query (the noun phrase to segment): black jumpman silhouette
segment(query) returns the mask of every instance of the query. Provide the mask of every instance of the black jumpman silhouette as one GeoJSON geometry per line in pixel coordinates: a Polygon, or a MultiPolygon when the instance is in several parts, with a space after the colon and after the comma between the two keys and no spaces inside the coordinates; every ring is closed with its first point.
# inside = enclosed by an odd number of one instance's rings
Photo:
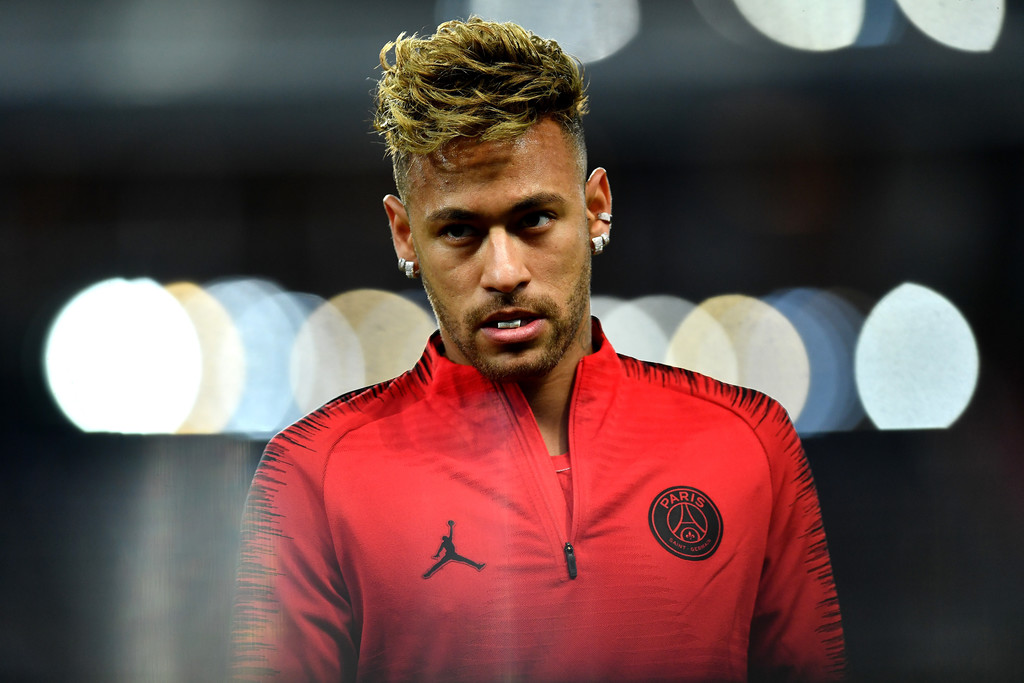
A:
{"type": "Polygon", "coordinates": [[[449,562],[453,561],[462,563],[474,567],[479,571],[484,568],[485,563],[477,563],[465,557],[460,555],[456,552],[453,540],[453,528],[455,524],[453,520],[448,520],[449,534],[441,537],[441,544],[433,557],[434,558],[442,557],[436,564],[423,574],[424,579],[428,578],[449,562]],[[443,550],[445,555],[440,556],[443,550]]]}

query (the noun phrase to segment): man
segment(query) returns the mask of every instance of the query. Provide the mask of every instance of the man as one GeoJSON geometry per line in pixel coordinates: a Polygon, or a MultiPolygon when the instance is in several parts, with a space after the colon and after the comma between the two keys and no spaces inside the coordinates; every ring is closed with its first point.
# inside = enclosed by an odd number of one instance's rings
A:
{"type": "Polygon", "coordinates": [[[416,367],[392,381],[338,398],[277,436],[265,451],[247,503],[234,637],[236,675],[254,680],[744,680],[751,678],[822,680],[839,676],[843,665],[843,636],[816,494],[798,439],[782,407],[763,395],[681,370],[618,357],[590,313],[590,259],[609,243],[611,195],[607,174],[600,167],[587,176],[581,117],[587,106],[578,65],[557,47],[516,26],[476,21],[446,23],[429,39],[400,38],[383,49],[376,122],[391,152],[399,195],[383,199],[401,271],[421,278],[440,326],[416,367]]]}

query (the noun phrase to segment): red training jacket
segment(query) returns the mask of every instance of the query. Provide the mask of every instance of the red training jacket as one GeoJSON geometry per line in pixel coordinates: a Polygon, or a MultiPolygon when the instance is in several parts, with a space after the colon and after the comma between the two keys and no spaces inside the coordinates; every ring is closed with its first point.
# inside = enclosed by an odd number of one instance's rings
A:
{"type": "Polygon", "coordinates": [[[254,479],[245,510],[233,637],[233,671],[237,680],[324,681],[660,680],[733,681],[762,678],[818,681],[840,677],[844,664],[843,632],[816,492],[797,434],[782,407],[759,392],[730,386],[694,373],[617,356],[594,321],[595,349],[577,366],[569,419],[571,494],[566,496],[527,402],[515,383],[496,383],[443,357],[436,333],[416,367],[394,380],[338,398],[276,436],[267,447],[254,479]]]}

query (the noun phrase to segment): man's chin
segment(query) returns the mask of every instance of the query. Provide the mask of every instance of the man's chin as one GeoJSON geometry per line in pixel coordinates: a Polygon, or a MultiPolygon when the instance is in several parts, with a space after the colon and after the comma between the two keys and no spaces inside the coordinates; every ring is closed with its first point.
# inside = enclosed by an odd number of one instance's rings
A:
{"type": "Polygon", "coordinates": [[[538,349],[533,349],[520,354],[506,352],[489,356],[482,355],[472,360],[473,366],[483,375],[489,379],[502,382],[526,380],[539,378],[547,374],[557,365],[558,359],[551,358],[544,354],[538,349]]]}

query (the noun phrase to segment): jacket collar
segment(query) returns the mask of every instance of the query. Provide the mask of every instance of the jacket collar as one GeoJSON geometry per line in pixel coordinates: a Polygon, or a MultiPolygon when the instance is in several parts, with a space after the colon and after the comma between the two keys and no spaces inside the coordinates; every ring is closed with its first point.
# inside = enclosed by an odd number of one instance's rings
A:
{"type": "MultiPolygon", "coordinates": [[[[429,340],[419,366],[429,378],[425,390],[428,395],[457,403],[452,407],[458,410],[479,411],[488,406],[497,406],[503,403],[502,394],[507,395],[517,410],[529,410],[518,386],[513,382],[495,382],[485,377],[472,366],[458,364],[445,357],[439,332],[435,332],[429,340]]],[[[599,320],[592,317],[592,336],[594,351],[580,360],[577,364],[572,396],[573,428],[581,433],[595,432],[609,409],[616,393],[616,386],[623,376],[622,364],[611,343],[605,336],[599,320]]]]}

